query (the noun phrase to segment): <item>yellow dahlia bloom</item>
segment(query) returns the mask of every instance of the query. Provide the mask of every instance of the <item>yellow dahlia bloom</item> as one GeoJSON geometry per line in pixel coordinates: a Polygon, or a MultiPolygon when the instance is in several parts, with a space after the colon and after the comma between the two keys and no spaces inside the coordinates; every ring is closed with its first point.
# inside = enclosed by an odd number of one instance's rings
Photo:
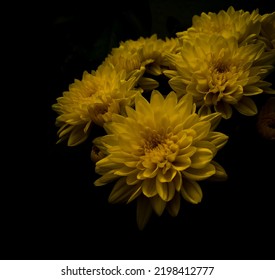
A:
{"type": "MultiPolygon", "coordinates": [[[[143,66],[146,67],[146,73],[156,76],[162,74],[162,70],[167,64],[163,54],[166,52],[175,53],[179,46],[177,38],[168,39],[164,40],[157,38],[157,34],[155,34],[148,38],[141,37],[137,40],[129,40],[120,43],[119,47],[113,48],[111,53],[105,59],[104,63],[109,63],[113,64],[118,71],[125,70],[127,74],[131,75],[133,71],[135,71],[143,66]]],[[[145,90],[151,90],[156,88],[159,86],[158,82],[154,79],[148,77],[142,76],[139,80],[138,84],[145,90]]]]}
{"type": "Polygon", "coordinates": [[[144,69],[137,69],[130,78],[128,78],[125,70],[117,71],[112,64],[108,64],[106,63],[90,74],[86,70],[83,74],[82,80],[75,80],[69,87],[69,91],[65,91],[61,97],[57,98],[57,103],[52,105],[52,107],[59,115],[56,119],[56,125],[61,128],[58,130],[59,142],[68,138],[68,146],[74,146],[80,144],[88,137],[91,126],[94,123],[101,126],[106,122],[110,121],[113,113],[122,113],[125,106],[132,103],[136,94],[143,91],[139,88],[135,87],[139,77],[143,74],[144,69]]]}
{"type": "Polygon", "coordinates": [[[144,227],[153,211],[160,216],[166,208],[173,217],[179,213],[181,196],[190,203],[198,204],[202,198],[202,191],[198,182],[210,178],[225,179],[227,175],[222,167],[213,160],[218,150],[222,148],[227,141],[228,137],[222,133],[213,131],[221,118],[220,113],[214,113],[207,116],[201,117],[195,112],[196,108],[191,95],[186,95],[179,100],[174,92],[170,92],[165,98],[160,92],[154,89],[149,103],[142,95],[137,95],[135,99],[135,109],[126,106],[126,116],[114,115],[112,121],[104,125],[107,135],[95,139],[94,143],[106,156],[96,162],[96,172],[102,176],[94,182],[95,186],[99,186],[116,181],[109,197],[109,203],[130,202],[137,198],[137,222],[140,229],[144,227]]]}
{"type": "Polygon", "coordinates": [[[203,12],[200,16],[194,15],[192,19],[192,26],[186,30],[181,32],[178,32],[177,35],[180,39],[187,39],[201,36],[201,34],[205,34],[209,35],[216,34],[220,35],[227,39],[228,39],[232,36],[236,38],[239,44],[242,43],[253,42],[255,38],[259,35],[261,28],[261,16],[258,10],[253,10],[251,14],[249,11],[237,10],[237,11],[231,6],[226,11],[222,10],[217,13],[210,12],[207,14],[203,12]]]}
{"type": "Polygon", "coordinates": [[[275,91],[270,88],[271,84],[263,80],[266,75],[274,67],[268,63],[264,64],[260,63],[261,56],[265,49],[265,45],[261,42],[239,46],[236,37],[231,37],[226,39],[220,35],[212,34],[211,36],[203,34],[199,37],[183,41],[183,46],[180,54],[171,54],[167,53],[167,58],[171,64],[171,68],[175,68],[175,70],[168,70],[163,72],[170,78],[169,83],[173,90],[180,96],[188,93],[192,94],[196,103],[199,108],[199,114],[206,115],[213,111],[220,112],[223,118],[227,119],[231,117],[232,113],[232,106],[240,113],[249,116],[257,114],[257,108],[253,100],[253,96],[264,92],[269,93],[275,93],[275,91]]]}

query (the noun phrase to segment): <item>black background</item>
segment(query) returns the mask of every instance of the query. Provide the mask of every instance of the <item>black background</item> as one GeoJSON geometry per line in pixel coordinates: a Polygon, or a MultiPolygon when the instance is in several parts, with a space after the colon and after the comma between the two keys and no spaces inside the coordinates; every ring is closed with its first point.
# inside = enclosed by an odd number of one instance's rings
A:
{"type": "MultiPolygon", "coordinates": [[[[8,114],[15,118],[7,124],[16,136],[7,138],[10,145],[8,149],[3,146],[7,153],[3,175],[7,175],[7,180],[3,180],[1,202],[2,238],[1,259],[274,259],[275,245],[274,217],[275,213],[274,188],[274,142],[263,139],[256,129],[257,117],[234,116],[218,128],[229,136],[228,144],[218,153],[216,159],[226,170],[229,176],[226,182],[212,183],[202,182],[203,200],[198,206],[183,202],[178,216],[174,219],[165,212],[161,217],[153,215],[143,232],[137,229],[135,201],[128,205],[110,205],[107,200],[111,187],[96,187],[92,185],[97,176],[94,172],[94,166],[90,159],[91,141],[86,142],[76,147],[69,147],[64,143],[56,144],[57,138],[55,123],[56,113],[50,108],[75,79],[81,79],[83,71],[95,70],[113,47],[117,47],[120,41],[158,34],[160,38],[175,36],[175,32],[191,27],[193,15],[211,11],[215,12],[233,5],[235,9],[253,10],[259,8],[261,14],[273,12],[272,4],[261,1],[170,1],[144,0],[132,3],[119,1],[111,3],[102,0],[94,7],[94,2],[75,1],[71,3],[47,2],[17,6],[12,18],[6,19],[6,27],[15,22],[10,59],[13,60],[8,95],[11,108],[8,114]]],[[[259,110],[268,97],[264,96],[255,96],[259,110]]],[[[274,83],[274,73],[267,78],[274,83]]]]}

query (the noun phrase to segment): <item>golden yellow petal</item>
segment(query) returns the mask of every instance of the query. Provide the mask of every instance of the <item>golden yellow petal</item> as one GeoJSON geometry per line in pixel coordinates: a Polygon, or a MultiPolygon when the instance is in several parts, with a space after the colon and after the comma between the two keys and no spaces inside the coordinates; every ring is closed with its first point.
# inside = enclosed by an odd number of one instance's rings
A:
{"type": "Polygon", "coordinates": [[[174,169],[178,171],[182,171],[190,167],[191,163],[190,157],[186,155],[179,155],[181,156],[177,156],[176,160],[172,163],[174,169]]]}
{"type": "Polygon", "coordinates": [[[103,175],[98,179],[94,182],[95,187],[96,186],[99,186],[106,185],[106,184],[111,182],[115,180],[120,177],[117,175],[113,174],[113,171],[110,171],[108,172],[103,175]]]}
{"type": "Polygon", "coordinates": [[[137,178],[141,180],[149,178],[153,178],[157,175],[158,171],[158,167],[156,164],[155,169],[149,169],[149,168],[139,171],[138,176],[137,174],[137,178]]]}
{"type": "Polygon", "coordinates": [[[166,207],[168,211],[171,216],[175,217],[177,216],[180,209],[180,202],[181,198],[179,193],[176,193],[172,200],[168,202],[166,207]]]}
{"type": "Polygon", "coordinates": [[[181,172],[177,172],[176,176],[175,176],[173,181],[175,189],[179,192],[182,186],[182,176],[181,172]]]}
{"type": "Polygon", "coordinates": [[[149,91],[155,89],[159,87],[159,83],[155,80],[151,78],[142,77],[142,79],[141,77],[138,83],[140,87],[146,91],[149,91]]]}
{"type": "Polygon", "coordinates": [[[183,171],[182,170],[184,177],[186,177],[188,179],[198,181],[206,179],[215,174],[216,170],[214,166],[212,164],[208,164],[208,165],[201,169],[188,168],[187,170],[183,171]]]}
{"type": "Polygon", "coordinates": [[[216,170],[216,173],[212,176],[209,178],[209,180],[214,181],[225,181],[227,178],[228,177],[226,172],[222,166],[220,164],[213,160],[211,163],[215,166],[216,170]]]}
{"type": "Polygon", "coordinates": [[[134,169],[126,166],[122,166],[122,167],[116,170],[114,170],[114,174],[121,176],[127,176],[131,174],[137,172],[134,169]]]}
{"type": "Polygon", "coordinates": [[[128,198],[127,204],[131,202],[135,199],[139,197],[142,193],[141,187],[139,183],[139,186],[140,187],[136,186],[137,188],[135,192],[133,192],[129,199],[128,198]]]}
{"type": "Polygon", "coordinates": [[[88,136],[88,134],[84,132],[84,126],[82,125],[80,126],[78,126],[74,127],[70,134],[68,141],[68,146],[74,146],[78,145],[86,140],[88,136]]]}
{"type": "Polygon", "coordinates": [[[174,168],[170,168],[164,173],[166,174],[163,174],[163,170],[158,172],[157,176],[157,180],[158,180],[162,183],[167,182],[171,182],[174,178],[176,176],[177,172],[174,168]]]}
{"type": "Polygon", "coordinates": [[[139,172],[140,171],[136,169],[126,177],[126,183],[129,185],[134,185],[138,183],[139,181],[138,177],[137,179],[137,175],[139,172]]]}
{"type": "Polygon", "coordinates": [[[184,199],[189,202],[194,204],[198,204],[202,199],[202,195],[203,197],[202,191],[199,185],[196,181],[190,180],[186,180],[186,178],[183,182],[183,185],[181,189],[181,193],[184,199]]]}
{"type": "Polygon", "coordinates": [[[207,139],[209,141],[213,144],[215,145],[217,150],[221,149],[227,142],[229,138],[228,136],[222,133],[214,131],[213,131],[208,134],[207,139]]]}
{"type": "Polygon", "coordinates": [[[147,224],[152,213],[152,207],[149,199],[141,195],[137,200],[137,224],[139,229],[142,230],[143,230],[146,224],[147,224]]]}
{"type": "Polygon", "coordinates": [[[196,131],[196,135],[193,139],[193,141],[197,141],[201,140],[207,136],[211,127],[211,123],[207,121],[201,121],[192,126],[192,129],[196,131]]]}
{"type": "Polygon", "coordinates": [[[256,106],[253,100],[249,97],[243,97],[238,103],[233,105],[239,113],[243,114],[244,115],[249,116],[256,115],[258,111],[256,106]]]}
{"type": "Polygon", "coordinates": [[[150,199],[151,204],[153,209],[158,216],[161,216],[166,206],[166,204],[167,202],[163,200],[157,195],[151,198],[150,199]]]}
{"type": "Polygon", "coordinates": [[[143,194],[147,197],[152,197],[156,195],[157,195],[156,184],[155,179],[146,179],[142,181],[141,186],[143,194]]]}
{"type": "MultiPolygon", "coordinates": [[[[231,106],[228,103],[221,101],[219,102],[218,103],[218,104],[214,106],[215,110],[220,113],[221,113],[222,117],[225,119],[229,119],[232,115],[232,110],[231,106]]],[[[236,106],[235,104],[234,106],[236,106]]]]}
{"type": "MultiPolygon", "coordinates": [[[[96,162],[96,167],[95,169],[97,173],[102,175],[106,173],[106,172],[113,171],[116,169],[121,167],[121,165],[117,163],[112,162],[109,157],[110,156],[107,156],[96,162]]],[[[115,174],[114,171],[113,173],[115,174]]]]}
{"type": "Polygon", "coordinates": [[[199,115],[203,117],[204,116],[209,116],[207,115],[211,114],[211,110],[210,106],[208,106],[204,104],[199,108],[198,113],[199,115]]]}
{"type": "Polygon", "coordinates": [[[199,121],[199,116],[197,114],[193,114],[188,116],[187,117],[183,122],[183,125],[184,129],[187,129],[192,127],[198,123],[199,121]]]}
{"type": "Polygon", "coordinates": [[[245,86],[244,89],[243,95],[246,96],[251,96],[259,94],[263,92],[263,90],[256,86],[250,85],[249,86],[245,86]]]}
{"type": "Polygon", "coordinates": [[[127,202],[132,195],[141,187],[137,185],[133,186],[131,186],[127,185],[125,176],[119,179],[114,186],[109,196],[108,201],[111,203],[127,202]]]}
{"type": "Polygon", "coordinates": [[[166,182],[163,183],[161,182],[156,178],[156,189],[159,196],[162,200],[166,201],[170,201],[173,197],[175,193],[175,189],[174,185],[166,182]]]}
{"type": "Polygon", "coordinates": [[[156,109],[162,108],[164,100],[164,98],[162,94],[158,91],[157,90],[153,90],[151,94],[150,103],[153,108],[154,109],[158,108],[156,109]]]}
{"type": "Polygon", "coordinates": [[[200,147],[198,147],[196,152],[191,158],[191,163],[190,167],[197,169],[199,169],[203,168],[212,160],[213,156],[213,154],[211,150],[206,148],[200,147]]]}
{"type": "Polygon", "coordinates": [[[211,125],[211,130],[213,130],[217,127],[220,122],[222,118],[220,113],[216,112],[214,113],[205,115],[200,117],[200,120],[205,121],[210,121],[211,125]]]}
{"type": "Polygon", "coordinates": [[[186,93],[186,85],[183,80],[184,79],[182,79],[178,77],[174,77],[170,79],[168,83],[169,83],[170,87],[180,96],[184,96],[186,93]]]}
{"type": "Polygon", "coordinates": [[[150,105],[148,101],[141,95],[137,95],[135,99],[135,110],[140,114],[146,116],[150,116],[152,114],[152,110],[150,105]]]}

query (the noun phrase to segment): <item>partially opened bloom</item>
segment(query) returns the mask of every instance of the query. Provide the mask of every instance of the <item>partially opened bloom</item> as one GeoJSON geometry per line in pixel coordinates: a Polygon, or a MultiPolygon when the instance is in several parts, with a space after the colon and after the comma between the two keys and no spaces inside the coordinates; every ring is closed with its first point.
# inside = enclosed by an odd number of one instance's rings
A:
{"type": "Polygon", "coordinates": [[[160,216],[166,208],[173,217],[179,213],[181,197],[191,203],[198,204],[202,198],[202,191],[198,182],[209,178],[226,179],[226,174],[224,170],[214,159],[217,151],[223,147],[227,141],[228,137],[222,133],[213,131],[221,118],[220,113],[214,113],[207,116],[201,117],[195,112],[196,108],[191,95],[186,95],[179,100],[174,92],[170,92],[165,98],[160,92],[154,90],[149,103],[142,95],[137,95],[135,99],[135,109],[126,106],[126,116],[113,114],[112,122],[103,124],[107,135],[96,138],[93,143],[104,153],[105,157],[96,162],[96,172],[102,176],[94,182],[97,187],[110,183],[115,182],[108,201],[112,203],[125,202],[130,202],[137,199],[137,222],[140,229],[144,227],[153,211],[160,216]]]}
{"type": "Polygon", "coordinates": [[[167,53],[167,58],[171,64],[171,69],[163,72],[170,78],[169,83],[173,90],[180,96],[188,93],[192,94],[199,109],[199,114],[206,115],[213,111],[220,112],[223,118],[227,119],[232,116],[232,106],[240,113],[249,116],[257,114],[257,108],[252,96],[263,93],[275,93],[275,91],[270,88],[271,84],[264,80],[267,74],[273,69],[273,65],[268,61],[262,60],[262,54],[265,50],[265,44],[261,42],[239,46],[237,39],[233,36],[226,39],[222,36],[217,34],[207,35],[203,34],[199,37],[182,41],[182,46],[180,54],[173,54],[167,53]]]}
{"type": "Polygon", "coordinates": [[[217,13],[210,12],[208,13],[203,12],[200,16],[194,15],[192,19],[192,26],[186,30],[181,32],[178,32],[177,35],[180,39],[190,39],[194,38],[199,37],[203,34],[211,35],[213,34],[220,35],[227,39],[231,37],[236,38],[238,44],[245,44],[249,42],[253,43],[259,34],[261,29],[261,16],[259,13],[258,9],[252,11],[251,13],[247,11],[241,10],[236,10],[231,6],[226,10],[221,10],[217,13]]]}
{"type": "Polygon", "coordinates": [[[137,69],[130,78],[128,78],[125,70],[117,71],[112,64],[106,64],[99,66],[97,70],[92,72],[91,74],[86,71],[83,74],[82,80],[75,80],[74,83],[69,86],[69,91],[64,92],[62,97],[57,98],[57,103],[52,105],[52,107],[59,115],[56,119],[56,125],[60,128],[58,132],[60,140],[58,142],[68,139],[68,146],[74,146],[80,144],[88,137],[91,126],[94,123],[101,126],[106,122],[110,121],[113,113],[122,113],[125,106],[131,104],[136,94],[142,92],[142,89],[135,87],[139,78],[143,73],[144,69],[137,69]]]}
{"type": "MultiPolygon", "coordinates": [[[[144,74],[148,73],[154,76],[157,76],[161,74],[167,63],[163,54],[166,52],[175,53],[179,47],[177,38],[166,38],[166,40],[159,39],[156,34],[155,34],[148,38],[141,37],[136,40],[132,40],[122,41],[118,48],[113,48],[110,54],[105,59],[104,63],[109,63],[113,64],[118,71],[125,70],[128,75],[131,76],[133,72],[141,68],[141,67],[145,67],[145,72],[144,74]]],[[[156,88],[160,85],[156,80],[150,77],[144,75],[140,77],[138,82],[141,87],[146,90],[151,90],[156,88]]]]}

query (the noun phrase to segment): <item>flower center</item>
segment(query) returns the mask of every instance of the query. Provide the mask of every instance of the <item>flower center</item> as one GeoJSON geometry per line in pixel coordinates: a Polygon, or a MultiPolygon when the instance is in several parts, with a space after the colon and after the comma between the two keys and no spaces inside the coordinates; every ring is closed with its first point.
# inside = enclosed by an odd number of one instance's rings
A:
{"type": "Polygon", "coordinates": [[[143,149],[144,149],[144,155],[143,159],[147,161],[148,160],[153,163],[164,165],[169,162],[172,158],[172,154],[176,155],[178,151],[179,148],[170,137],[171,135],[162,134],[162,133],[155,131],[149,131],[151,132],[147,134],[145,138],[143,149]]]}
{"type": "Polygon", "coordinates": [[[155,149],[160,147],[161,146],[162,146],[163,141],[163,137],[157,134],[155,134],[148,136],[148,137],[145,142],[144,146],[144,150],[147,152],[149,152],[155,149]]]}

